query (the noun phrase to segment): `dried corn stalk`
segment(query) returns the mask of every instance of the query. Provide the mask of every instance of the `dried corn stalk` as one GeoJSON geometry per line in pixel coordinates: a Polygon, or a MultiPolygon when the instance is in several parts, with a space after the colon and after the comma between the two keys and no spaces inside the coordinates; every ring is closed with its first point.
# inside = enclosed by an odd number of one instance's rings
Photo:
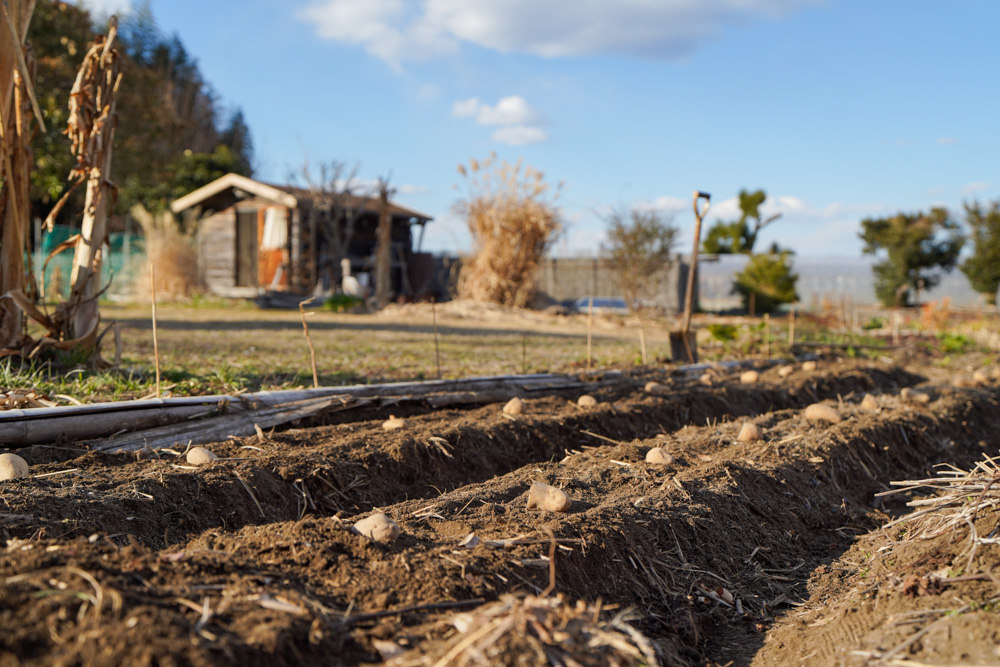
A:
{"type": "Polygon", "coordinates": [[[520,160],[514,166],[504,161],[498,162],[494,153],[482,163],[472,159],[468,169],[461,164],[458,171],[469,181],[469,199],[459,204],[460,211],[465,215],[475,248],[475,256],[462,265],[458,283],[458,295],[478,301],[516,307],[529,306],[536,292],[536,275],[539,264],[561,229],[558,212],[554,204],[555,194],[551,195],[542,172],[523,166],[520,160]]]}
{"type": "MultiPolygon", "coordinates": [[[[24,290],[28,284],[29,267],[25,265],[28,235],[29,213],[29,184],[32,161],[30,144],[32,119],[36,117],[37,104],[34,97],[34,59],[31,50],[23,45],[35,4],[34,0],[0,0],[0,295],[13,290],[24,290]]],[[[26,342],[21,312],[11,300],[0,298],[0,351],[19,351],[26,342]]]]}
{"type": "Polygon", "coordinates": [[[108,178],[111,171],[112,148],[116,121],[116,99],[121,80],[119,52],[112,47],[116,32],[116,21],[112,19],[107,38],[99,36],[86,55],[70,94],[70,113],[67,131],[77,163],[70,176],[80,182],[86,181],[85,205],[80,237],[77,241],[71,278],[71,290],[66,306],[68,329],[63,332],[63,339],[78,339],[83,347],[94,347],[99,323],[98,298],[103,246],[107,239],[107,224],[113,188],[108,178]]]}

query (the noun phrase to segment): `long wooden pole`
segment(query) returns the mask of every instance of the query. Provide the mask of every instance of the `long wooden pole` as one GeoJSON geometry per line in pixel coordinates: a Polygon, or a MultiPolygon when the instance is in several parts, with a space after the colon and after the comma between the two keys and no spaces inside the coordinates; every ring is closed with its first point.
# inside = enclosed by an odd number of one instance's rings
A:
{"type": "Polygon", "coordinates": [[[154,350],[155,378],[156,385],[155,392],[156,398],[160,398],[161,375],[158,348],[157,321],[155,280],[155,267],[153,263],[150,263],[150,284],[152,307],[152,329],[154,350]]]}

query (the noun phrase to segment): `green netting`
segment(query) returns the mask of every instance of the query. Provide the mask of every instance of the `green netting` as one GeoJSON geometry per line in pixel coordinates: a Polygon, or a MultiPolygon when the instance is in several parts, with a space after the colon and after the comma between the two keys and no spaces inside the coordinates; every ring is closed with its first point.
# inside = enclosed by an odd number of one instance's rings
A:
{"type": "MultiPolygon", "coordinates": [[[[131,293],[135,280],[145,261],[145,249],[142,237],[132,233],[114,233],[109,236],[109,245],[105,250],[101,279],[102,288],[111,283],[110,288],[105,292],[105,296],[123,296],[131,293]]],[[[63,251],[51,259],[45,269],[44,284],[41,280],[42,266],[49,254],[59,245],[79,231],[77,228],[61,225],[55,225],[52,231],[43,234],[40,246],[34,258],[36,276],[47,300],[53,300],[68,297],[73,259],[73,252],[72,248],[63,251]]]]}

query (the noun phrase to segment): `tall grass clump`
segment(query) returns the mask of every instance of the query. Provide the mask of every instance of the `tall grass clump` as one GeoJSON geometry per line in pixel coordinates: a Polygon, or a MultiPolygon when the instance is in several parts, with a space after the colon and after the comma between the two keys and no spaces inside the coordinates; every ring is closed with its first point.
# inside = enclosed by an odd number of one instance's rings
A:
{"type": "Polygon", "coordinates": [[[559,187],[553,189],[545,182],[543,173],[519,161],[513,165],[491,154],[485,161],[470,160],[469,166],[459,165],[458,171],[467,180],[468,198],[457,205],[458,212],[465,217],[474,246],[474,256],[463,262],[457,286],[459,296],[477,301],[524,308],[530,304],[536,293],[536,276],[539,263],[562,229],[559,212],[555,205],[559,187]]]}
{"type": "Polygon", "coordinates": [[[142,225],[145,242],[147,267],[137,272],[134,290],[136,297],[143,301],[150,297],[150,274],[148,263],[155,265],[155,290],[158,298],[179,299],[193,296],[200,288],[196,245],[192,234],[184,234],[175,218],[168,212],[157,214],[149,214],[138,204],[130,213],[142,225]]]}

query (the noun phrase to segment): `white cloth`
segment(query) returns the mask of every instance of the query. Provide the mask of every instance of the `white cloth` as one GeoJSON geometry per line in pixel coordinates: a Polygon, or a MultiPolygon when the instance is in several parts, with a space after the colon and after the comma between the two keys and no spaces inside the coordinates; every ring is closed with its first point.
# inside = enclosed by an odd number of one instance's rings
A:
{"type": "Polygon", "coordinates": [[[264,228],[260,248],[262,250],[273,250],[282,249],[287,245],[288,237],[287,210],[283,207],[270,207],[265,210],[265,215],[264,228]]]}

